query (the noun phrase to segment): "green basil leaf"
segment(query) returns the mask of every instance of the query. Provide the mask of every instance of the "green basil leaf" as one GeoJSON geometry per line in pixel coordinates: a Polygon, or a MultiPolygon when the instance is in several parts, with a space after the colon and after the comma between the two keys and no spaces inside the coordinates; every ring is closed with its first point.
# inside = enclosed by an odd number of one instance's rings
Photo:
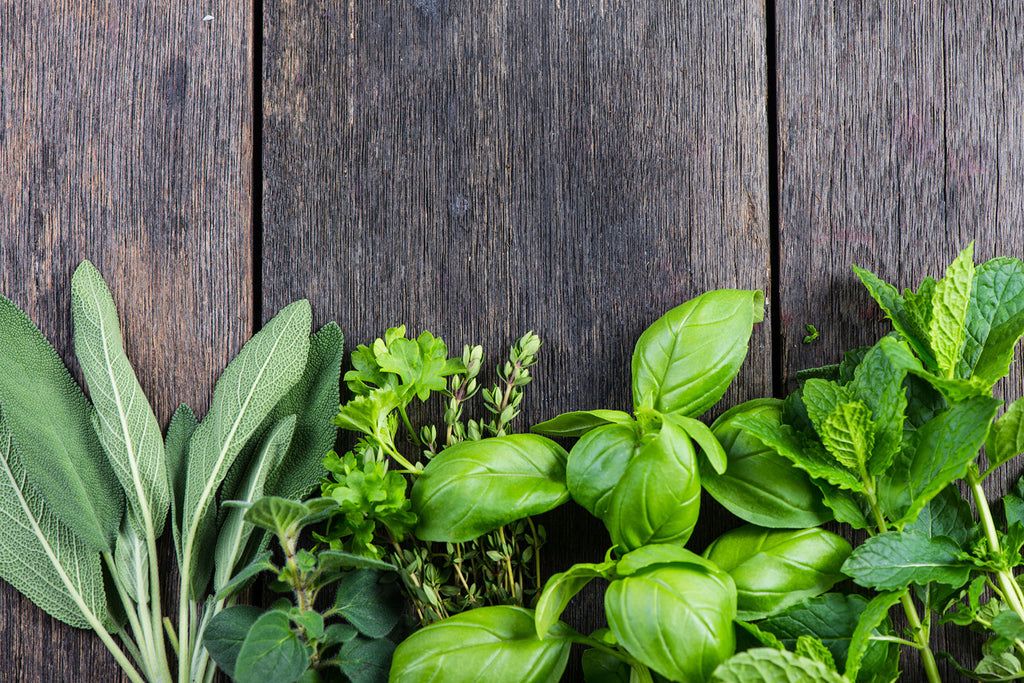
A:
{"type": "Polygon", "coordinates": [[[261,615],[253,624],[246,635],[236,659],[234,680],[238,683],[266,683],[272,681],[283,683],[294,683],[307,669],[313,652],[311,648],[300,640],[297,634],[293,631],[287,613],[277,610],[271,610],[261,615]]]}
{"type": "Polygon", "coordinates": [[[671,310],[651,325],[638,339],[632,361],[634,406],[648,405],[663,413],[679,413],[689,417],[699,416],[719,400],[737,373],[746,355],[753,324],[764,319],[764,294],[759,291],[735,290],[715,290],[697,297],[671,310]]]}
{"type": "Polygon", "coordinates": [[[213,544],[217,513],[215,503],[217,490],[240,451],[273,408],[301,377],[307,361],[311,313],[308,301],[301,300],[286,307],[246,344],[222,374],[215,387],[210,410],[194,433],[189,445],[189,461],[183,511],[182,560],[183,581],[187,584],[192,596],[197,598],[204,593],[213,563],[213,544]]]}
{"type": "Polygon", "coordinates": [[[637,660],[673,680],[706,680],[718,665],[733,653],[735,646],[733,620],[736,615],[736,590],[728,574],[688,565],[663,565],[612,581],[605,593],[604,603],[610,629],[619,643],[637,660]]]}
{"type": "Polygon", "coordinates": [[[139,538],[154,540],[161,535],[170,505],[170,495],[163,442],[159,425],[125,353],[117,312],[110,292],[100,274],[90,262],[84,260],[73,275],[71,304],[74,323],[75,350],[95,408],[97,433],[128,502],[129,517],[139,538]]]}
{"type": "Polygon", "coordinates": [[[415,632],[398,646],[394,654],[390,677],[391,683],[401,683],[431,680],[453,683],[468,683],[484,680],[500,671],[503,680],[527,683],[553,683],[559,679],[567,664],[573,632],[565,625],[556,625],[543,640],[537,637],[533,611],[511,606],[494,606],[470,610],[427,626],[415,632]]]}
{"type": "Polygon", "coordinates": [[[832,519],[832,514],[822,501],[821,493],[805,472],[793,466],[791,462],[737,425],[737,418],[742,415],[755,415],[778,424],[781,419],[782,401],[777,399],[759,399],[738,405],[722,414],[712,425],[712,431],[724,449],[728,463],[724,474],[701,470],[701,483],[705,491],[731,512],[745,521],[765,527],[782,528],[802,528],[819,525],[832,519]]]}
{"type": "Polygon", "coordinates": [[[844,675],[851,680],[857,680],[866,654],[871,641],[871,635],[888,620],[889,610],[906,594],[907,589],[897,591],[882,593],[874,597],[865,607],[861,614],[856,627],[852,635],[845,665],[844,675]]]}
{"type": "Polygon", "coordinates": [[[684,544],[692,533],[698,516],[700,500],[700,480],[693,446],[688,436],[670,421],[665,421],[656,437],[647,442],[627,465],[622,477],[613,490],[603,520],[614,544],[627,551],[644,545],[670,542],[684,544]]]}
{"type": "Polygon", "coordinates": [[[755,648],[736,655],[726,661],[715,670],[711,682],[716,683],[850,683],[848,679],[833,671],[820,662],[786,651],[782,651],[771,648],[755,648]]]}
{"type": "Polygon", "coordinates": [[[203,644],[216,664],[224,673],[233,678],[235,674],[235,665],[246,636],[259,617],[264,613],[262,609],[250,606],[232,606],[224,609],[212,617],[203,632],[202,640],[203,644]]]}
{"type": "Polygon", "coordinates": [[[946,378],[953,378],[964,349],[966,334],[965,328],[975,275],[973,243],[964,249],[947,269],[945,276],[936,283],[932,297],[932,313],[928,330],[930,345],[935,355],[938,371],[946,378]]]}
{"type": "Polygon", "coordinates": [[[969,562],[959,559],[960,547],[951,539],[940,536],[931,538],[917,531],[890,531],[870,538],[855,549],[843,566],[842,571],[860,585],[882,591],[898,590],[914,583],[921,585],[936,582],[955,587],[963,586],[968,580],[972,566],[969,562]]]}
{"type": "Polygon", "coordinates": [[[747,620],[759,619],[778,612],[804,599],[822,594],[844,578],[840,569],[852,550],[849,542],[833,533],[817,528],[797,530],[771,530],[748,525],[723,534],[708,547],[704,556],[730,575],[736,584],[739,618],[747,620]]]}
{"type": "Polygon", "coordinates": [[[596,578],[609,578],[617,564],[611,560],[598,564],[586,563],[574,565],[567,571],[553,575],[545,584],[537,601],[535,613],[537,636],[543,638],[556,623],[571,599],[591,581],[596,578]]]}
{"type": "Polygon", "coordinates": [[[167,475],[171,493],[171,523],[175,550],[180,569],[182,560],[181,535],[181,519],[187,476],[188,444],[198,424],[192,411],[186,404],[181,404],[174,413],[169,424],[164,443],[167,475]]]}
{"type": "Polygon", "coordinates": [[[1001,378],[1007,375],[1015,347],[1024,332],[1024,263],[1014,258],[995,258],[977,267],[966,319],[966,337],[961,363],[958,367],[958,377],[976,377],[991,385],[1001,378]]]}
{"type": "Polygon", "coordinates": [[[716,473],[721,474],[726,471],[727,463],[727,457],[723,447],[714,435],[709,427],[695,419],[677,415],[667,415],[664,419],[671,421],[688,435],[699,447],[700,451],[716,473]]]}
{"type": "Polygon", "coordinates": [[[568,454],[566,470],[566,479],[568,490],[575,501],[596,517],[603,519],[610,503],[612,491],[623,476],[627,466],[641,446],[635,426],[615,424],[597,427],[581,437],[568,454]]]}
{"type": "Polygon", "coordinates": [[[566,437],[580,437],[598,427],[611,424],[631,424],[634,420],[629,414],[621,411],[601,409],[596,410],[576,411],[562,414],[550,420],[538,424],[532,427],[531,431],[549,436],[566,437]]]}
{"type": "Polygon", "coordinates": [[[615,574],[620,577],[632,575],[660,565],[691,565],[712,572],[719,572],[719,567],[711,561],[684,548],[680,544],[654,544],[646,545],[625,554],[618,562],[615,567],[615,574]]]}
{"type": "Polygon", "coordinates": [[[391,641],[383,638],[375,639],[356,638],[346,642],[343,646],[339,655],[341,670],[351,683],[383,683],[388,680],[388,673],[396,646],[391,641]]]}
{"type": "Polygon", "coordinates": [[[381,638],[390,633],[400,619],[402,607],[397,586],[394,582],[380,582],[380,571],[368,569],[357,569],[347,574],[338,584],[335,607],[346,620],[363,634],[372,638],[381,638]]]}
{"type": "Polygon", "coordinates": [[[582,657],[582,666],[585,683],[630,683],[631,674],[629,665],[613,655],[603,651],[592,648],[584,651],[582,657]]]}
{"type": "Polygon", "coordinates": [[[50,508],[43,496],[31,482],[4,414],[0,418],[0,518],[0,576],[54,618],[78,628],[110,627],[99,554],[69,529],[50,508]]]}
{"type": "Polygon", "coordinates": [[[549,511],[569,499],[566,483],[566,451],[549,439],[531,434],[516,434],[477,441],[464,441],[442,451],[430,461],[412,487],[411,498],[413,511],[420,517],[415,533],[422,540],[456,542],[468,541],[515,520],[549,511]]]}
{"type": "Polygon", "coordinates": [[[0,295],[0,399],[6,423],[19,450],[19,457],[35,488],[47,502],[48,508],[93,549],[112,552],[124,510],[124,495],[93,427],[91,405],[54,350],[31,320],[8,299],[0,295]]]}

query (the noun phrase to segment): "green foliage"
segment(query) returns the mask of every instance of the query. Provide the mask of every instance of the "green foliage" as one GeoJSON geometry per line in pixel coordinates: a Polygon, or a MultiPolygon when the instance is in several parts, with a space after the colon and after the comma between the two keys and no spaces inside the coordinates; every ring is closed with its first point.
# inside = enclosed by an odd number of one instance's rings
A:
{"type": "Polygon", "coordinates": [[[716,669],[711,679],[715,683],[849,683],[849,679],[837,673],[821,662],[786,651],[782,651],[770,648],[758,648],[735,655],[716,669]]]}

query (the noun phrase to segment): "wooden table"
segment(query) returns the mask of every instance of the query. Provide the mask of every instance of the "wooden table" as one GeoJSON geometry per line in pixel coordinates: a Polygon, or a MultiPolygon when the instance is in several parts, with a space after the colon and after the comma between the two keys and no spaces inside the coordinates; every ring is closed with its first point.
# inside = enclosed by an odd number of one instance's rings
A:
{"type": "MultiPolygon", "coordinates": [[[[887,327],[848,267],[858,263],[903,286],[936,274],[973,238],[979,258],[1024,254],[1024,11],[1017,2],[698,1],[550,0],[268,0],[264,2],[15,0],[0,4],[0,291],[26,310],[70,360],[69,280],[74,267],[85,257],[96,263],[112,287],[140,379],[164,425],[179,400],[204,413],[215,377],[246,339],[289,300],[309,297],[317,324],[338,320],[352,349],[398,323],[439,333],[454,347],[477,341],[496,355],[521,333],[533,328],[545,342],[523,420],[533,422],[573,408],[628,408],[628,359],[637,334],[666,309],[711,287],[762,288],[771,312],[755,333],[748,362],[723,405],[787,390],[797,369],[835,361],[842,349],[873,341],[887,327]],[[822,336],[805,346],[805,323],[814,323],[822,336]]],[[[116,667],[97,639],[54,622],[4,584],[0,589],[0,679],[7,681],[119,681],[116,667]]],[[[551,541],[543,562],[547,573],[603,556],[605,531],[578,507],[545,518],[551,541]]],[[[602,623],[599,593],[574,602],[567,619],[582,629],[602,623]]],[[[707,505],[697,549],[731,522],[721,510],[707,505]]],[[[978,642],[949,642],[938,646],[965,656],[978,642]]],[[[1012,397],[1023,389],[1019,365],[1004,390],[1012,397]]]]}

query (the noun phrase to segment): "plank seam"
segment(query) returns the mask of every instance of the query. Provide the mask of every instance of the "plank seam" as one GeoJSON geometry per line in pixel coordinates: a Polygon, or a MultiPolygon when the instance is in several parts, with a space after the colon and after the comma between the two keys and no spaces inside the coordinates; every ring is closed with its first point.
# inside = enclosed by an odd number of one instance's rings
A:
{"type": "Polygon", "coordinates": [[[263,194],[264,190],[263,171],[264,120],[263,111],[263,0],[252,0],[252,61],[251,65],[252,93],[252,178],[250,183],[251,191],[251,224],[252,315],[253,335],[263,326],[263,275],[262,271],[263,239],[263,194]]]}
{"type": "Polygon", "coordinates": [[[768,181],[767,186],[769,205],[770,284],[771,366],[773,395],[778,398],[785,396],[785,378],[783,374],[784,352],[784,340],[782,328],[781,299],[781,257],[779,197],[782,183],[779,161],[778,139],[779,131],[777,89],[778,84],[776,26],[776,0],[765,0],[765,48],[766,94],[765,103],[767,128],[768,181]]]}

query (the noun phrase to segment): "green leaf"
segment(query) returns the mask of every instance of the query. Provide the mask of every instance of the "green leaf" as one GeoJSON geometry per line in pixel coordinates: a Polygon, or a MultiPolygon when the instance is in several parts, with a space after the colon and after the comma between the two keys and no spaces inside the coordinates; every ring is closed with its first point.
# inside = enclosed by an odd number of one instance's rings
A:
{"type": "Polygon", "coordinates": [[[822,441],[829,453],[841,464],[854,471],[866,470],[866,465],[874,446],[874,425],[869,407],[859,401],[840,403],[824,422],[820,431],[822,441]]]}
{"type": "Polygon", "coordinates": [[[107,605],[99,555],[60,520],[30,481],[4,414],[0,421],[0,519],[0,576],[47,613],[59,620],[78,628],[93,628],[99,625],[112,626],[107,615],[107,605]]]}
{"type": "Polygon", "coordinates": [[[986,440],[986,453],[990,470],[998,467],[1024,452],[1024,398],[1019,398],[1009,405],[1005,413],[995,421],[986,440]]]}
{"type": "Polygon", "coordinates": [[[932,314],[929,326],[929,335],[930,345],[934,353],[939,372],[946,378],[953,378],[964,349],[966,334],[965,327],[975,274],[972,243],[960,253],[947,270],[944,278],[936,283],[932,300],[932,314]]]}
{"type": "Polygon", "coordinates": [[[991,385],[1007,374],[1016,344],[1024,333],[1024,263],[1014,258],[995,258],[977,267],[966,319],[966,338],[961,362],[958,368],[958,377],[976,377],[991,385]]]}
{"type": "Polygon", "coordinates": [[[897,591],[881,593],[873,598],[865,607],[861,614],[852,636],[845,665],[845,676],[852,680],[857,680],[866,654],[871,642],[871,635],[887,621],[889,611],[907,593],[907,589],[897,591]]]}
{"type": "Polygon", "coordinates": [[[464,370],[460,362],[449,362],[447,348],[442,339],[435,338],[430,332],[423,331],[416,340],[397,338],[387,344],[386,350],[376,352],[376,359],[381,371],[400,376],[402,387],[416,394],[421,401],[427,400],[431,391],[444,391],[447,385],[446,377],[464,370]]]}
{"type": "Polygon", "coordinates": [[[611,536],[612,543],[627,551],[649,544],[666,543],[685,543],[692,533],[698,516],[700,501],[700,479],[693,446],[688,436],[670,421],[665,421],[657,435],[642,446],[636,456],[629,461],[621,478],[610,494],[607,509],[602,519],[611,536]]]}
{"type": "Polygon", "coordinates": [[[583,652],[581,661],[585,683],[630,683],[630,666],[617,657],[598,649],[590,648],[583,652]]]}
{"type": "Polygon", "coordinates": [[[923,586],[933,581],[954,587],[962,586],[968,581],[972,564],[960,559],[961,548],[951,539],[941,536],[930,538],[922,533],[914,531],[891,531],[872,537],[855,549],[841,570],[860,585],[882,591],[898,590],[914,583],[923,586]]]}
{"type": "Polygon", "coordinates": [[[234,680],[238,683],[265,683],[272,681],[283,683],[291,683],[297,680],[309,666],[309,660],[313,653],[312,649],[300,640],[297,634],[293,631],[287,613],[277,610],[272,610],[263,614],[253,623],[242,644],[236,660],[234,680]]]}
{"type": "Polygon", "coordinates": [[[171,495],[171,523],[174,545],[180,568],[182,560],[181,535],[181,516],[187,479],[188,445],[198,423],[191,409],[186,404],[180,404],[171,419],[164,442],[167,474],[171,495]]]}
{"type": "Polygon", "coordinates": [[[568,489],[573,499],[596,517],[603,519],[610,503],[612,492],[624,473],[627,466],[641,446],[635,426],[613,424],[598,427],[586,433],[573,447],[569,453],[566,469],[566,480],[568,489]]]}
{"type": "Polygon", "coordinates": [[[823,502],[832,512],[836,521],[847,524],[856,529],[875,529],[874,523],[868,519],[870,512],[870,507],[863,495],[839,488],[827,482],[817,482],[821,491],[823,502]]]}
{"type": "Polygon", "coordinates": [[[991,629],[997,634],[1005,638],[1012,640],[1024,640],[1024,623],[1018,615],[1011,611],[1003,611],[991,620],[991,629]]]}
{"type": "Polygon", "coordinates": [[[517,434],[459,443],[444,450],[432,459],[412,486],[411,497],[413,510],[420,518],[415,534],[422,540],[456,542],[468,541],[515,520],[545,512],[565,502],[570,497],[566,485],[566,451],[549,439],[531,434],[517,434]]]}
{"type": "Polygon", "coordinates": [[[246,636],[259,617],[264,613],[262,609],[250,606],[232,606],[224,609],[213,616],[203,632],[202,641],[214,662],[230,677],[234,678],[236,662],[246,636]]]}
{"type": "Polygon", "coordinates": [[[916,520],[906,525],[902,530],[919,532],[931,538],[942,536],[950,538],[962,548],[967,548],[975,524],[969,503],[964,499],[955,485],[946,487],[923,508],[916,520]]]}
{"type": "MultiPolygon", "coordinates": [[[[296,423],[296,416],[290,415],[280,421],[264,441],[259,454],[251,464],[245,479],[234,496],[235,500],[247,503],[252,503],[262,498],[268,476],[276,469],[289,449],[296,423]]],[[[242,556],[253,531],[253,525],[245,521],[246,508],[236,507],[228,511],[220,527],[215,547],[215,558],[214,591],[219,591],[229,582],[237,567],[242,561],[242,556]]]]}
{"type": "Polygon", "coordinates": [[[680,544],[669,543],[646,545],[624,554],[615,567],[615,575],[619,577],[629,576],[657,566],[666,565],[690,565],[712,572],[719,572],[718,566],[706,558],[684,548],[680,544]]]}
{"type": "Polygon", "coordinates": [[[570,650],[572,631],[563,625],[558,625],[543,639],[537,637],[533,611],[511,606],[494,606],[470,610],[427,626],[415,632],[398,646],[394,654],[390,676],[391,683],[404,683],[430,680],[448,683],[469,683],[487,679],[499,671],[502,680],[530,683],[552,682],[558,680],[565,668],[570,650]]]}
{"type": "Polygon", "coordinates": [[[564,572],[553,575],[545,584],[537,601],[535,612],[537,636],[543,638],[556,623],[571,599],[577,594],[591,581],[596,578],[610,578],[616,564],[613,560],[597,564],[583,563],[574,565],[564,572]]]}
{"type": "Polygon", "coordinates": [[[738,613],[740,619],[750,620],[757,619],[776,613],[802,600],[824,593],[844,577],[839,569],[852,551],[848,541],[830,532],[816,528],[797,530],[765,529],[749,525],[724,533],[708,547],[703,555],[731,576],[736,585],[738,613]]]}
{"type": "Polygon", "coordinates": [[[856,266],[852,266],[854,271],[893,324],[894,329],[901,334],[927,368],[936,368],[935,357],[930,347],[927,330],[915,313],[917,309],[912,306],[909,311],[903,298],[896,289],[873,274],[856,266]]]}
{"type": "Polygon", "coordinates": [[[695,419],[682,416],[669,416],[664,418],[673,422],[681,429],[696,443],[715,472],[722,475],[726,470],[727,464],[727,456],[722,446],[712,432],[710,428],[703,423],[695,419]]]}
{"type": "Polygon", "coordinates": [[[272,532],[280,538],[294,537],[301,527],[301,523],[310,513],[309,507],[301,503],[273,496],[265,496],[251,503],[245,510],[243,519],[249,523],[272,532]]]}
{"type": "Polygon", "coordinates": [[[375,570],[359,569],[349,573],[339,582],[334,606],[346,620],[363,634],[372,638],[381,638],[390,633],[401,617],[402,607],[398,594],[397,585],[391,582],[380,582],[381,573],[375,570]]]}
{"type": "Polygon", "coordinates": [[[216,600],[225,600],[236,594],[250,584],[254,577],[260,573],[267,570],[277,571],[277,567],[271,562],[272,551],[267,550],[256,557],[220,588],[214,596],[216,600]]]}
{"type": "Polygon", "coordinates": [[[801,399],[809,417],[819,434],[823,429],[826,421],[840,404],[853,400],[850,390],[834,382],[816,378],[811,378],[804,383],[802,388],[801,399]]]}
{"type": "Polygon", "coordinates": [[[795,653],[799,656],[821,663],[830,671],[836,671],[836,666],[830,650],[826,648],[820,639],[811,636],[803,635],[798,638],[795,653]]]}
{"type": "Polygon", "coordinates": [[[549,436],[566,437],[580,437],[597,427],[612,424],[632,425],[633,419],[628,413],[614,410],[597,409],[586,411],[575,411],[562,414],[550,420],[538,424],[532,427],[531,431],[549,436]]]}
{"type": "Polygon", "coordinates": [[[735,646],[734,619],[736,615],[736,592],[732,581],[727,574],[689,564],[655,566],[641,572],[612,581],[605,593],[604,601],[609,627],[618,642],[636,659],[672,680],[706,680],[717,666],[733,653],[735,646]]]}
{"type": "Polygon", "coordinates": [[[92,407],[51,346],[32,322],[9,300],[0,295],[0,399],[6,423],[18,447],[21,461],[35,487],[47,502],[48,508],[90,546],[101,551],[112,551],[124,509],[124,496],[92,424],[92,407]]]}
{"type": "Polygon", "coordinates": [[[216,384],[210,410],[194,433],[189,445],[189,461],[183,511],[182,562],[183,580],[188,586],[192,596],[198,598],[204,592],[212,566],[214,524],[216,519],[215,501],[217,489],[242,448],[272,409],[300,378],[305,368],[309,346],[310,307],[307,301],[301,300],[286,307],[244,346],[238,355],[228,366],[216,384]]]}
{"type": "Polygon", "coordinates": [[[746,356],[753,323],[762,322],[764,314],[764,294],[759,291],[735,290],[715,290],[697,297],[671,310],[652,324],[638,339],[632,361],[634,406],[648,405],[663,413],[678,413],[690,417],[699,416],[719,400],[737,373],[746,356]]]}
{"type": "Polygon", "coordinates": [[[145,604],[149,603],[150,569],[149,565],[150,559],[146,538],[138,536],[136,528],[126,517],[123,522],[115,543],[114,557],[118,579],[127,594],[137,603],[145,604]]]}
{"type": "Polygon", "coordinates": [[[339,657],[342,671],[351,683],[384,683],[388,678],[388,674],[395,646],[390,640],[382,639],[369,640],[362,638],[356,638],[346,642],[342,649],[339,657]]]}
{"type": "Polygon", "coordinates": [[[154,540],[161,535],[170,505],[170,496],[163,442],[159,425],[126,355],[116,309],[111,295],[101,275],[89,261],[83,261],[75,271],[72,281],[72,307],[76,355],[88,386],[97,417],[97,433],[128,502],[129,517],[140,538],[154,540]]]}
{"type": "Polygon", "coordinates": [[[338,432],[331,420],[337,413],[340,401],[339,382],[343,351],[343,335],[336,323],[330,322],[312,336],[306,368],[298,383],[280,401],[268,417],[275,424],[291,413],[297,416],[295,430],[282,465],[275,474],[267,492],[274,495],[295,500],[302,500],[318,487],[325,472],[322,463],[324,457],[334,444],[338,432]]]}
{"type": "Polygon", "coordinates": [[[807,474],[754,436],[741,429],[736,423],[741,415],[758,415],[779,425],[781,419],[782,401],[777,399],[759,399],[740,404],[722,414],[712,425],[712,431],[726,453],[727,468],[723,475],[702,467],[701,483],[705,491],[731,512],[745,521],[765,527],[780,528],[803,528],[818,525],[831,520],[832,514],[822,501],[822,495],[807,474]]]}
{"type": "Polygon", "coordinates": [[[322,648],[326,649],[352,640],[358,635],[358,631],[350,625],[345,623],[336,623],[328,626],[325,630],[324,636],[321,642],[322,648]]]}
{"type": "Polygon", "coordinates": [[[329,550],[323,550],[317,553],[320,568],[325,569],[347,568],[354,569],[375,569],[385,571],[396,571],[397,567],[389,563],[371,558],[341,551],[329,550]]]}
{"type": "Polygon", "coordinates": [[[716,669],[711,680],[714,683],[850,683],[848,679],[833,671],[820,662],[786,651],[782,651],[771,648],[755,648],[733,656],[716,669]]]}

